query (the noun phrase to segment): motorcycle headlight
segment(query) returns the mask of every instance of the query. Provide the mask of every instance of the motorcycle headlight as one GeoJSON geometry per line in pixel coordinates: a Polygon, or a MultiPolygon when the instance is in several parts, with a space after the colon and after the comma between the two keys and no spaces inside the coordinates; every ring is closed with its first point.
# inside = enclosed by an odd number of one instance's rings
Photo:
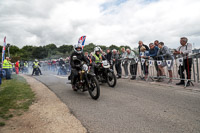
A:
{"type": "Polygon", "coordinates": [[[88,71],[88,67],[85,63],[82,67],[82,70],[87,71],[88,71]]]}

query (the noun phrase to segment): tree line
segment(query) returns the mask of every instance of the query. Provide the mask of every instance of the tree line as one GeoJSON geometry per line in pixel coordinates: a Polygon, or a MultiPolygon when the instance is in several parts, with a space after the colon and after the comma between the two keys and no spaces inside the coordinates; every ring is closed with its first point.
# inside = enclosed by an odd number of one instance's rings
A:
{"type": "MultiPolygon", "coordinates": [[[[70,56],[70,55],[73,51],[73,45],[65,45],[65,44],[61,46],[57,47],[54,43],[43,46],[35,46],[27,45],[20,48],[15,45],[10,45],[9,49],[10,53],[10,57],[11,57],[13,61],[20,60],[26,60],[28,61],[36,59],[46,59],[44,60],[54,59],[62,57],[65,57],[63,58],[70,56]]],[[[89,45],[85,45],[83,51],[86,52],[86,51],[90,53],[90,52],[94,52],[93,51],[96,46],[100,46],[102,50],[106,52],[106,49],[111,49],[121,50],[122,47],[129,48],[131,47],[127,46],[119,46],[113,45],[113,44],[107,47],[108,46],[100,45],[96,45],[92,43],[87,44],[89,45]]],[[[6,56],[8,56],[8,48],[6,48],[6,56]]],[[[2,46],[0,46],[1,51],[2,50],[2,46]]],[[[0,56],[2,56],[1,54],[0,56]]]]}

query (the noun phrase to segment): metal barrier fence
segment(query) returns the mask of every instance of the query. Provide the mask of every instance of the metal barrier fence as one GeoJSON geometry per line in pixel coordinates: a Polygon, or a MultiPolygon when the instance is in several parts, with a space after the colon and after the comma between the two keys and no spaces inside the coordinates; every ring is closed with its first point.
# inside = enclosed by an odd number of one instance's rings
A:
{"type": "MultiPolygon", "coordinates": [[[[130,72],[130,59],[126,59],[129,63],[128,68],[129,75],[127,76],[134,76],[138,79],[144,79],[145,77],[145,73],[147,74],[148,73],[146,81],[147,80],[154,80],[156,77],[164,79],[170,79],[168,71],[166,66],[164,67],[165,75],[166,76],[162,76],[158,77],[157,75],[157,71],[155,67],[155,63],[159,63],[155,60],[151,59],[140,60],[138,58],[137,67],[137,71],[136,73],[131,75],[130,72]],[[148,72],[144,72],[147,68],[148,70],[148,72]],[[144,66],[145,65],[147,66],[144,66]],[[146,68],[143,68],[144,67],[146,68]]],[[[172,75],[172,80],[182,80],[186,81],[186,84],[188,81],[197,82],[195,83],[200,83],[200,54],[195,54],[188,57],[192,59],[191,70],[191,75],[190,79],[187,79],[187,74],[185,69],[184,67],[184,71],[185,79],[181,79],[179,74],[178,73],[179,69],[179,65],[181,65],[181,62],[177,61],[181,59],[182,58],[175,57],[175,59],[173,61],[172,71],[173,77],[172,75]]],[[[123,66],[121,66],[122,71],[122,75],[120,76],[125,76],[124,69],[123,71],[123,66]]],[[[124,60],[124,59],[119,59],[123,62],[124,60]]],[[[165,61],[164,59],[163,61],[165,61]]],[[[116,72],[116,69],[115,70],[116,72]]]]}

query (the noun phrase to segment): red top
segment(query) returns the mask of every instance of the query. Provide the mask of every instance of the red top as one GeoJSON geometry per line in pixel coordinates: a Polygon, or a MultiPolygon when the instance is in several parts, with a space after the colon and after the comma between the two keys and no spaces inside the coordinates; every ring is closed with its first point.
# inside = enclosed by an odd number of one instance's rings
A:
{"type": "Polygon", "coordinates": [[[15,65],[15,67],[19,67],[19,62],[17,61],[15,65]]]}

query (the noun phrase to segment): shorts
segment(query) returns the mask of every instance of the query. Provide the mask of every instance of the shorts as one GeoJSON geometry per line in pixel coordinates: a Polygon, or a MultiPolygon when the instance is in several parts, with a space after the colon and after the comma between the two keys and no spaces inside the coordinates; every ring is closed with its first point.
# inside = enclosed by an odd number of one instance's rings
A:
{"type": "Polygon", "coordinates": [[[161,66],[163,67],[167,66],[168,71],[169,70],[172,70],[173,64],[173,60],[172,60],[170,65],[167,65],[167,61],[163,61],[161,66]]]}

